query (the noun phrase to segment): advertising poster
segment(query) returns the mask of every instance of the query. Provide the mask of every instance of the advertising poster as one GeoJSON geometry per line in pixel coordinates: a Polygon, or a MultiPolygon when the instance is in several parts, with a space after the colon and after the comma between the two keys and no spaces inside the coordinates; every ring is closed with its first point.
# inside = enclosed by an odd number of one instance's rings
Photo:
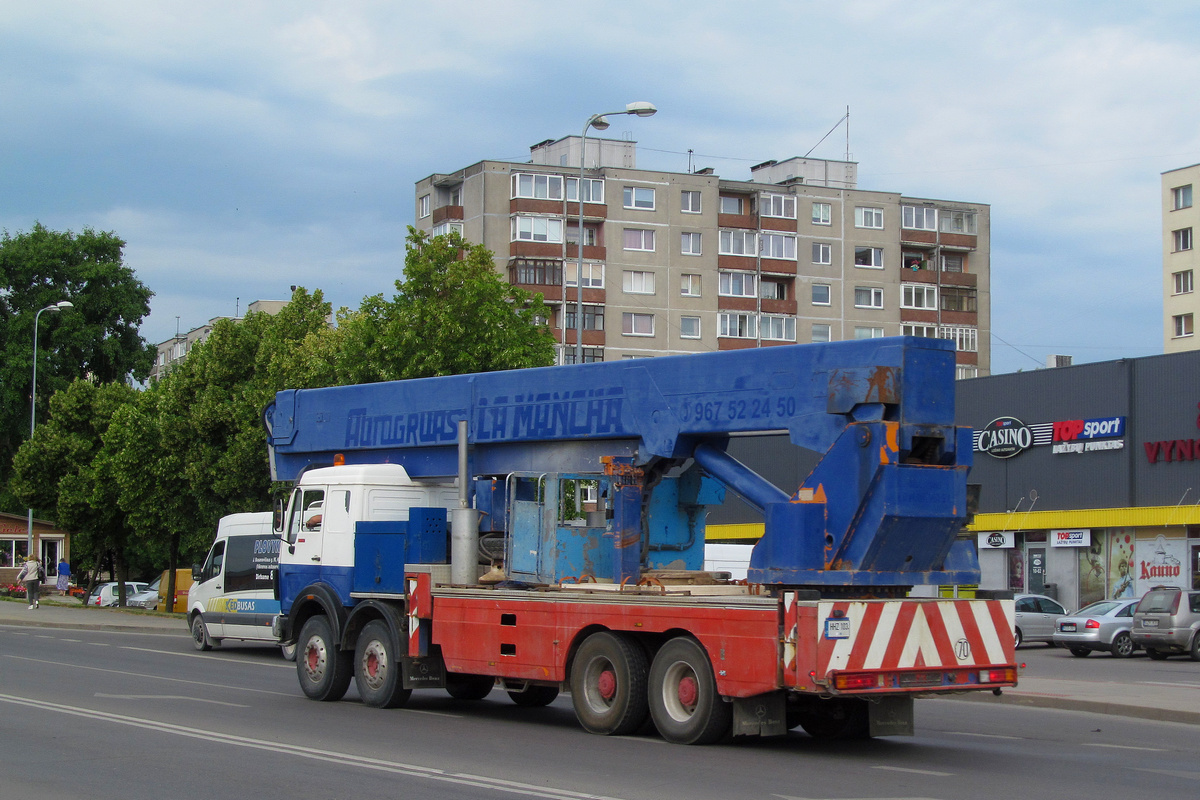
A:
{"type": "Polygon", "coordinates": [[[1105,536],[1093,536],[1088,547],[1079,549],[1079,590],[1081,607],[1100,600],[1106,599],[1107,577],[1105,566],[1105,536]]]}
{"type": "Polygon", "coordinates": [[[1119,528],[1111,531],[1109,539],[1108,572],[1109,589],[1108,597],[1113,599],[1132,598],[1136,597],[1136,582],[1134,558],[1134,535],[1132,529],[1119,528]]]}
{"type": "Polygon", "coordinates": [[[1023,549],[1015,547],[1004,551],[1008,554],[1009,572],[1009,586],[1010,590],[1020,593],[1025,591],[1025,566],[1024,562],[1025,554],[1023,549]]]}
{"type": "Polygon", "coordinates": [[[1185,589],[1189,588],[1186,573],[1183,566],[1186,555],[1186,541],[1181,538],[1168,538],[1162,534],[1158,534],[1153,541],[1144,540],[1137,550],[1136,565],[1136,579],[1137,597],[1157,586],[1171,586],[1185,589]]]}

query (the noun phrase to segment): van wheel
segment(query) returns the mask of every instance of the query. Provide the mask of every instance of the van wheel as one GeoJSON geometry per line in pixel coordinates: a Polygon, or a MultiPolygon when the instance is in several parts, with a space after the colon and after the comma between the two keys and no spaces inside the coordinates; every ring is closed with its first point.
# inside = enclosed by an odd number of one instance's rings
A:
{"type": "Polygon", "coordinates": [[[192,620],[190,629],[192,641],[196,650],[201,651],[208,651],[212,649],[212,642],[207,631],[207,627],[200,614],[196,614],[192,620]]]}
{"type": "Polygon", "coordinates": [[[523,707],[543,707],[548,705],[556,699],[559,693],[558,686],[529,686],[523,691],[508,691],[509,696],[516,705],[523,707]]]}
{"type": "Polygon", "coordinates": [[[391,639],[391,633],[386,623],[380,620],[373,620],[364,627],[358,638],[354,659],[356,687],[364,704],[375,708],[394,708],[403,706],[411,695],[411,689],[404,689],[401,685],[401,666],[391,639]]]}
{"type": "Polygon", "coordinates": [[[452,697],[459,700],[474,701],[484,699],[495,686],[495,678],[488,676],[470,674],[448,673],[446,677],[446,691],[452,697]]]}
{"type": "Polygon", "coordinates": [[[335,701],[343,698],[353,676],[353,658],[351,652],[339,650],[326,616],[313,616],[303,625],[297,644],[297,671],[301,688],[309,698],[320,701],[335,701]]]}
{"type": "Polygon", "coordinates": [[[297,645],[294,643],[291,644],[283,645],[280,648],[283,659],[290,662],[294,662],[296,658],[297,645]]]}
{"type": "Polygon", "coordinates": [[[669,742],[680,744],[707,744],[717,741],[730,731],[732,720],[732,704],[724,702],[718,693],[714,673],[706,652],[696,641],[685,637],[677,637],[667,642],[656,654],[649,673],[649,706],[652,719],[661,736],[669,742]]]}
{"type": "Polygon", "coordinates": [[[591,635],[581,644],[572,662],[570,682],[572,701],[576,716],[582,727],[590,733],[605,735],[628,735],[638,730],[647,719],[647,657],[639,643],[619,634],[600,632],[591,635]]]}

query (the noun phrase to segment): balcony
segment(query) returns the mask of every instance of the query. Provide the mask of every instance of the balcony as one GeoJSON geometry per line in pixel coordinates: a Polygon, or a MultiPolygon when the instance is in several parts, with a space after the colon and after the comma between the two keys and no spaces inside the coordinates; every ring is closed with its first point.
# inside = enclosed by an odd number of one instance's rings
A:
{"type": "Polygon", "coordinates": [[[464,218],[464,208],[460,205],[447,205],[433,210],[432,219],[432,224],[437,225],[444,221],[462,221],[464,218]]]}
{"type": "Polygon", "coordinates": [[[756,221],[754,216],[749,214],[736,215],[718,213],[718,227],[730,228],[757,229],[756,221]]]}
{"type": "MultiPolygon", "coordinates": [[[[602,261],[606,260],[606,247],[602,245],[584,245],[583,250],[583,258],[589,260],[598,261],[602,261]]],[[[574,259],[577,260],[579,256],[577,243],[569,242],[566,245],[566,256],[568,260],[574,259]]]]}
{"type": "Polygon", "coordinates": [[[761,258],[761,272],[768,273],[786,275],[793,275],[797,274],[797,262],[793,259],[781,259],[761,258]]]}
{"type": "Polygon", "coordinates": [[[798,304],[796,300],[778,299],[773,299],[763,298],[761,301],[761,308],[763,313],[772,314],[777,314],[796,315],[798,310],[798,304]]]}

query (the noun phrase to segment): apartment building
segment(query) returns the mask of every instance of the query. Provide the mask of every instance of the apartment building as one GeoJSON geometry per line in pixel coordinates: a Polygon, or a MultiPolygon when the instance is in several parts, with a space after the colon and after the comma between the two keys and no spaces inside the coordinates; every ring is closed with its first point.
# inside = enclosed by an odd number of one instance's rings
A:
{"type": "Polygon", "coordinates": [[[529,162],[482,161],[454,172],[434,174],[415,183],[416,228],[436,235],[455,231],[495,253],[497,270],[511,283],[542,295],[555,312],[550,323],[559,344],[559,363],[573,363],[580,328],[582,360],[591,361],[908,334],[954,339],[960,378],[990,372],[990,207],[983,204],[909,197],[899,193],[858,189],[856,163],[799,158],[753,166],[749,180],[725,180],[709,169],[680,173],[637,169],[636,142],[589,137],[581,186],[579,135],[533,145],[529,162]]]}
{"type": "Polygon", "coordinates": [[[1200,183],[1200,163],[1162,173],[1163,267],[1163,330],[1164,352],[1169,353],[1200,349],[1195,334],[1195,320],[1200,314],[1200,300],[1194,290],[1194,274],[1200,264],[1194,248],[1194,232],[1200,228],[1200,211],[1193,204],[1193,187],[1200,183]]]}
{"type": "MultiPolygon", "coordinates": [[[[149,376],[150,380],[161,378],[174,365],[182,361],[196,344],[207,339],[217,321],[223,319],[242,320],[241,316],[227,317],[219,316],[210,319],[207,323],[181,333],[157,345],[157,354],[149,376]]],[[[247,312],[258,312],[276,315],[287,305],[288,301],[257,300],[247,306],[247,312]]]]}

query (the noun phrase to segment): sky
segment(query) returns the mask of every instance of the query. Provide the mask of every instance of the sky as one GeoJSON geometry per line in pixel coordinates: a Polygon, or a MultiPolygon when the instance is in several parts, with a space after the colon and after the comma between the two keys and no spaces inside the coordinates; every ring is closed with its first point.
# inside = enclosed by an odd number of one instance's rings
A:
{"type": "MultiPolygon", "coordinates": [[[[1076,363],[1161,354],[1161,172],[1200,162],[1200,104],[1194,101],[1200,62],[1200,6],[1184,2],[890,2],[647,0],[572,4],[526,0],[340,2],[2,0],[0,12],[0,228],[15,236],[39,222],[54,230],[112,230],[126,241],[125,262],[155,294],[141,334],[154,344],[261,299],[287,299],[293,284],[321,290],[337,309],[392,290],[401,270],[416,180],[488,159],[526,161],[535,142],[579,133],[589,116],[644,99],[660,109],[653,118],[618,117],[605,136],[637,140],[639,168],[685,172],[689,159],[727,179],[746,180],[753,164],[807,154],[849,109],[849,148],[862,188],[991,205],[993,373],[1039,368],[1048,354],[1070,354],[1076,363]]],[[[811,155],[839,160],[846,154],[846,127],[841,125],[811,155]]]]}

